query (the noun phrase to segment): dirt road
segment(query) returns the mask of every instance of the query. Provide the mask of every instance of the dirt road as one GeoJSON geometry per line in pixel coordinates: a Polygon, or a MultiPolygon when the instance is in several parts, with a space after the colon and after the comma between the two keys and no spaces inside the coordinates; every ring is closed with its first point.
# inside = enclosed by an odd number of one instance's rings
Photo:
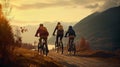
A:
{"type": "Polygon", "coordinates": [[[110,59],[111,58],[102,58],[88,57],[74,56],[66,54],[63,54],[57,53],[54,51],[50,51],[48,56],[59,62],[64,66],[62,67],[120,67],[120,62],[116,61],[113,60],[112,62],[110,59]]]}

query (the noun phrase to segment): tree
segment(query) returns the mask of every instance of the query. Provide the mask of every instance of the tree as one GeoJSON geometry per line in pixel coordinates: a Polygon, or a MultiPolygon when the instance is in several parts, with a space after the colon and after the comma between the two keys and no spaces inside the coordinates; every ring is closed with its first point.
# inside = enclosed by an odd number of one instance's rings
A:
{"type": "Polygon", "coordinates": [[[79,46],[80,44],[79,48],[79,51],[84,50],[90,50],[89,42],[83,37],[81,37],[80,40],[79,44],[80,42],[79,46]]]}
{"type": "Polygon", "coordinates": [[[3,64],[4,63],[8,63],[8,61],[10,61],[13,49],[12,48],[14,45],[14,39],[11,26],[9,25],[9,21],[7,20],[2,12],[2,6],[0,3],[0,52],[3,64]]]}
{"type": "Polygon", "coordinates": [[[3,14],[6,18],[6,19],[10,21],[12,18],[11,14],[10,16],[12,9],[12,8],[10,4],[10,0],[1,0],[3,9],[2,8],[3,14]]]}

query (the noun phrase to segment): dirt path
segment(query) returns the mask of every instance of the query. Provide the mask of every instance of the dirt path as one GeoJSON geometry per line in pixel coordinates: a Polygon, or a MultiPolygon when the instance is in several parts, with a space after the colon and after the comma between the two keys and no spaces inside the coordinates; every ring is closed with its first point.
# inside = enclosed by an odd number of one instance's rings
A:
{"type": "Polygon", "coordinates": [[[50,51],[48,56],[59,62],[65,67],[120,67],[120,63],[119,62],[115,63],[117,62],[114,63],[114,61],[109,61],[108,59],[104,58],[100,58],[86,57],[75,56],[71,56],[67,54],[62,54],[64,55],[54,52],[55,51],[50,51]]]}

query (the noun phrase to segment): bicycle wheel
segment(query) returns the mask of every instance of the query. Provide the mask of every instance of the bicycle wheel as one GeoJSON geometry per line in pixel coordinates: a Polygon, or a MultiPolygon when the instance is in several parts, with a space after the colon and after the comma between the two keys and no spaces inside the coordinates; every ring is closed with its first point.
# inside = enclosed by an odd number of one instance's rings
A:
{"type": "Polygon", "coordinates": [[[60,51],[60,42],[58,42],[56,49],[57,53],[61,52],[60,51]]]}
{"type": "Polygon", "coordinates": [[[69,47],[68,51],[69,51],[71,55],[72,52],[75,56],[76,50],[74,42],[73,44],[73,39],[70,39],[69,47]]]}
{"type": "Polygon", "coordinates": [[[76,48],[75,44],[73,44],[73,48],[74,56],[76,53],[76,48]]]}
{"type": "Polygon", "coordinates": [[[56,42],[55,43],[55,51],[58,52],[57,48],[58,50],[58,46],[56,42]]]}
{"type": "Polygon", "coordinates": [[[64,43],[60,42],[60,49],[62,55],[63,53],[63,44],[64,43]]]}
{"type": "Polygon", "coordinates": [[[71,55],[72,47],[72,39],[70,39],[69,47],[68,51],[70,52],[71,55]]]}
{"type": "Polygon", "coordinates": [[[38,43],[38,53],[40,53],[40,43],[38,43]]]}
{"type": "Polygon", "coordinates": [[[43,54],[47,56],[48,52],[45,44],[42,45],[44,45],[43,50],[43,54]]]}

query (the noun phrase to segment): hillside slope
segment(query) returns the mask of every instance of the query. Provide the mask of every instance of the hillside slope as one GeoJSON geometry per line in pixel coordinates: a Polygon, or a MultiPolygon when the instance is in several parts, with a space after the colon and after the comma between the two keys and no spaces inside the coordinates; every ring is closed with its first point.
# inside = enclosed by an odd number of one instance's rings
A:
{"type": "Polygon", "coordinates": [[[120,29],[120,18],[119,20],[120,16],[120,6],[118,7],[111,8],[105,11],[104,12],[91,14],[91,15],[85,18],[79,22],[74,26],[74,28],[76,32],[77,36],[76,40],[80,39],[80,37],[83,37],[87,39],[90,43],[91,48],[95,49],[110,50],[116,50],[120,48],[120,34],[119,36],[120,32],[119,33],[120,29]]]}

